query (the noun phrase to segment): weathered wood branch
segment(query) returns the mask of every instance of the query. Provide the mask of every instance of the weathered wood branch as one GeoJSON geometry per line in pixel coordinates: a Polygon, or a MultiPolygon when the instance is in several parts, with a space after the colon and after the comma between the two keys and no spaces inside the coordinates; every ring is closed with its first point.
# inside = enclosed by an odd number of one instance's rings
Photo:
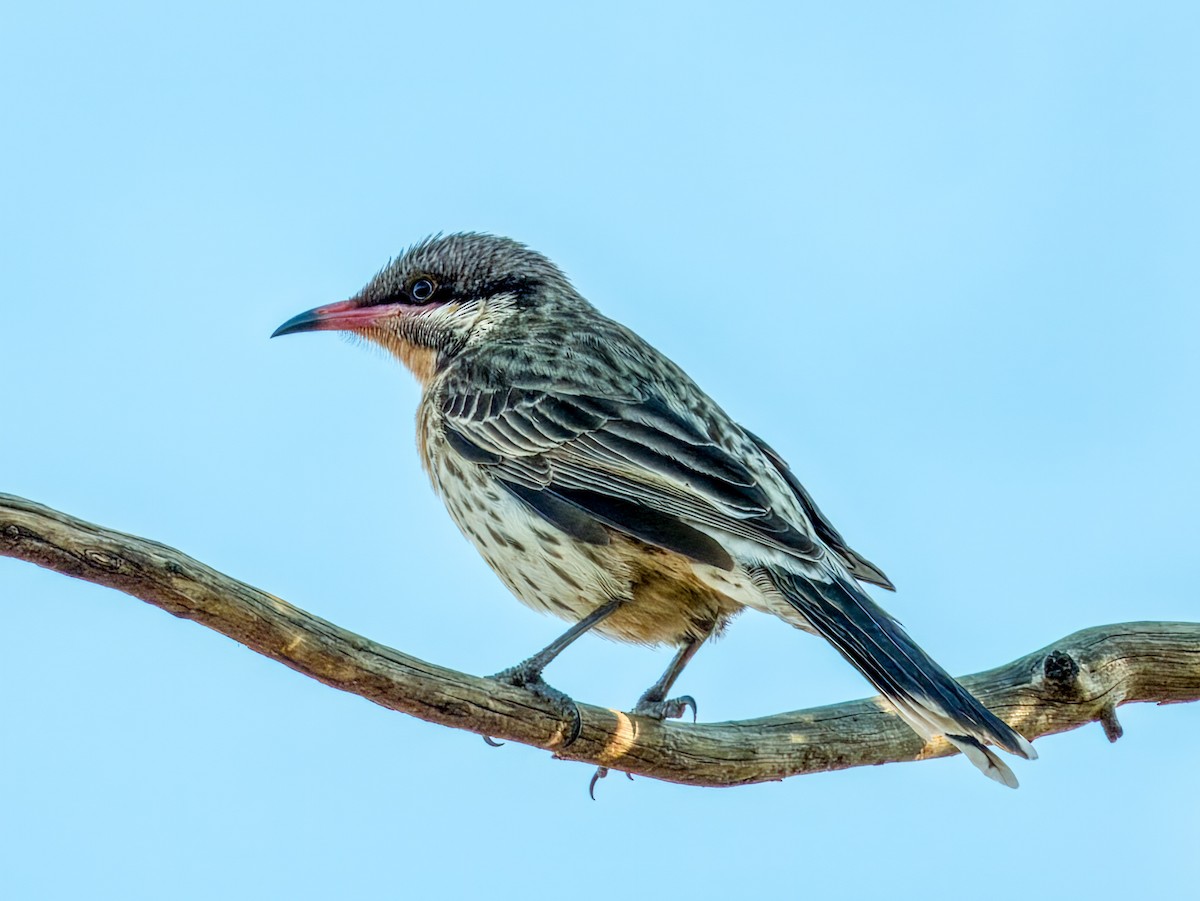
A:
{"type": "MultiPolygon", "coordinates": [[[[567,726],[553,707],[523,690],[437,666],[388,648],[312,615],[272,595],[234,579],[162,544],[100,527],[16,496],[0,494],[0,553],[124,592],[183,618],[194,620],[325,684],[428,721],[543,748],[559,756],[679,783],[714,786],[745,784],[834,769],[943,756],[954,752],[944,741],[925,745],[877,697],[750,720],[705,724],[656,721],[582,703],[583,732],[568,748],[561,748],[567,726]]],[[[1111,741],[1121,735],[1115,707],[1133,701],[1169,703],[1200,700],[1200,623],[1141,622],[1087,628],[1008,664],[961,680],[981,700],[1030,739],[1100,721],[1111,741]]]]}

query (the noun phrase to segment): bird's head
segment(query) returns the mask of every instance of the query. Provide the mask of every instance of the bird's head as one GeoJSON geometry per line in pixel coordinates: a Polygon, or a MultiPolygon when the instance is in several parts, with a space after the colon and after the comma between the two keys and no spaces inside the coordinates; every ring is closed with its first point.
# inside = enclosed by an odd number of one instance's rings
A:
{"type": "Polygon", "coordinates": [[[304,331],[335,330],[352,332],[387,349],[407,365],[422,382],[426,384],[443,364],[475,341],[513,324],[515,318],[558,300],[579,299],[560,270],[545,257],[508,238],[472,233],[433,237],[413,246],[382,269],[357,295],[348,300],[318,307],[293,317],[275,330],[272,337],[304,331]]]}

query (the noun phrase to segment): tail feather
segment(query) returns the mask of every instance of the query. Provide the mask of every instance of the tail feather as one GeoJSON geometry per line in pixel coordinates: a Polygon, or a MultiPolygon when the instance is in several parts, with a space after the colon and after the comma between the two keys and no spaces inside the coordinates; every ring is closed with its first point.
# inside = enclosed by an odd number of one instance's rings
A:
{"type": "Polygon", "coordinates": [[[968,736],[946,734],[947,740],[988,777],[1010,788],[1016,788],[1020,785],[1015,775],[997,754],[974,737],[968,736]]]}
{"type": "Polygon", "coordinates": [[[930,657],[908,635],[900,624],[869,598],[851,577],[835,570],[809,576],[773,568],[770,579],[789,604],[871,682],[891,702],[901,716],[923,739],[942,734],[988,777],[1015,789],[1017,781],[1011,770],[984,743],[990,743],[1026,759],[1036,759],[1036,752],[1028,741],[996,717],[930,657]]]}

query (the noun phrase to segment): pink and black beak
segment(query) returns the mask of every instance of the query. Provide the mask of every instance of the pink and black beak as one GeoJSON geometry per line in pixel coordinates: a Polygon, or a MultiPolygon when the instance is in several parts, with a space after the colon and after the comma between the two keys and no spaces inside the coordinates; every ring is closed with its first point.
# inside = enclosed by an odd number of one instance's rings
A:
{"type": "Polygon", "coordinates": [[[306,331],[327,330],[355,330],[374,326],[395,309],[393,304],[385,304],[362,306],[359,301],[348,300],[312,309],[297,315],[286,321],[272,333],[271,338],[306,331]]]}

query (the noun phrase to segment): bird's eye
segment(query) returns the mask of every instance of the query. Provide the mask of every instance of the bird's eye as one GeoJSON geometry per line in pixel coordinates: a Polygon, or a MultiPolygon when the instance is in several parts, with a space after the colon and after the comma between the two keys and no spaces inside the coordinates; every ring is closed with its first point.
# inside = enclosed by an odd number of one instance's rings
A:
{"type": "Polygon", "coordinates": [[[410,290],[410,294],[415,301],[420,302],[424,302],[431,299],[436,290],[436,285],[430,278],[421,278],[414,282],[410,290]]]}

